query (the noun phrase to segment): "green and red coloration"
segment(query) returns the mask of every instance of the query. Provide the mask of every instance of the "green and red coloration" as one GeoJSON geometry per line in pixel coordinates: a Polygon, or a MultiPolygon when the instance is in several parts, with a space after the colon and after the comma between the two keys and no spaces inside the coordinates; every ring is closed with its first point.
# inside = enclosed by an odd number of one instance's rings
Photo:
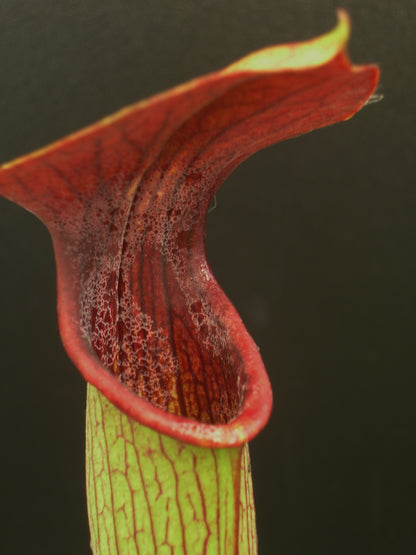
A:
{"type": "MultiPolygon", "coordinates": [[[[242,446],[266,424],[272,405],[271,388],[257,349],[232,305],[218,285],[205,259],[204,236],[206,215],[211,199],[226,177],[247,157],[270,144],[350,118],[368,100],[376,85],[379,71],[373,66],[351,67],[344,50],[349,30],[348,17],[341,11],[338,25],[333,31],[313,41],[270,48],[251,55],[223,70],[204,77],[126,109],[48,147],[3,166],[0,172],[0,193],[35,213],[47,226],[53,238],[58,272],[58,309],[61,334],[67,352],[86,379],[123,412],[106,423],[106,417],[88,409],[90,437],[89,450],[91,457],[101,443],[98,437],[124,437],[123,450],[135,442],[143,425],[176,441],[208,448],[238,447],[229,451],[228,459],[239,476],[242,446]]],[[[91,386],[89,395],[110,413],[114,408],[91,386]]],[[[159,436],[159,456],[174,464],[167,454],[167,439],[159,436]]],[[[232,504],[234,517],[239,503],[240,487],[238,482],[232,504]]],[[[183,448],[192,461],[194,452],[189,445],[178,448],[177,462],[183,448]]],[[[108,476],[113,476],[121,459],[116,464],[108,458],[108,476]]],[[[126,527],[124,538],[140,535],[138,529],[126,527]]],[[[103,490],[114,496],[111,479],[103,490]]],[[[182,549],[195,553],[183,538],[182,549]]],[[[90,503],[99,503],[89,488],[90,503]]],[[[194,517],[199,522],[205,514],[194,517]]]]}
{"type": "Polygon", "coordinates": [[[199,447],[170,438],[138,423],[120,411],[92,386],[89,386],[87,407],[87,495],[92,549],[94,554],[146,555],[181,554],[255,555],[257,546],[253,494],[247,445],[230,448],[213,448],[199,447]]]}

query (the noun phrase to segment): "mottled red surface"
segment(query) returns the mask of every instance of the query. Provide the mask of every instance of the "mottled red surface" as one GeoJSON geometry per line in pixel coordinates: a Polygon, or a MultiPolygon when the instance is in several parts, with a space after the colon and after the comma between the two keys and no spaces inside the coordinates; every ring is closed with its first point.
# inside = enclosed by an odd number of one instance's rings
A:
{"type": "Polygon", "coordinates": [[[58,275],[58,305],[60,329],[66,350],[85,378],[99,388],[114,404],[139,421],[166,434],[200,445],[237,445],[252,438],[267,421],[272,403],[270,385],[257,349],[233,307],[217,283],[206,261],[204,238],[206,214],[213,195],[234,168],[255,151],[274,143],[348,118],[364,104],[376,86],[378,71],[370,65],[352,69],[343,52],[320,67],[293,71],[216,73],[132,107],[2,169],[0,173],[0,193],[35,213],[47,225],[54,242],[58,275]]]}

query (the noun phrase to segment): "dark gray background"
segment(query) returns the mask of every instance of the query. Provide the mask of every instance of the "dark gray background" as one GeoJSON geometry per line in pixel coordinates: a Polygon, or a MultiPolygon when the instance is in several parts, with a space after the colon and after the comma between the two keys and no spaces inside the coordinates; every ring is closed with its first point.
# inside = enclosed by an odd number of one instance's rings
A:
{"type": "MultiPolygon", "coordinates": [[[[415,148],[415,52],[416,6],[415,1],[343,0],[354,22],[349,54],[355,63],[378,62],[382,70],[381,87],[385,100],[367,107],[350,121],[265,150],[242,165],[219,192],[217,208],[209,216],[207,238],[208,258],[221,284],[242,315],[261,351],[275,392],[275,408],[268,427],[251,445],[261,555],[328,555],[411,554],[414,548],[415,460],[414,406],[415,384],[415,220],[416,198],[412,159],[415,148]]],[[[139,99],[225,65],[255,49],[274,43],[308,38],[332,28],[339,0],[179,0],[1,1],[0,8],[0,158],[2,162],[39,147],[139,99]]],[[[56,324],[54,259],[49,238],[41,223],[20,208],[0,198],[0,361],[2,381],[1,424],[1,552],[6,554],[81,555],[89,553],[84,490],[83,450],[85,385],[61,348],[56,324]]]]}

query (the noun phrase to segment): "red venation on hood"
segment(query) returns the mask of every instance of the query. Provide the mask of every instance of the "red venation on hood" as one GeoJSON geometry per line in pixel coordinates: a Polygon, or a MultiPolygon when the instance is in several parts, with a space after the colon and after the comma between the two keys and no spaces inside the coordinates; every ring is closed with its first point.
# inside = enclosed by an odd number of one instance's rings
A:
{"type": "MultiPolygon", "coordinates": [[[[379,71],[373,66],[352,67],[345,55],[341,38],[332,55],[327,46],[317,47],[332,34],[308,43],[318,51],[318,59],[299,65],[301,45],[286,45],[287,57],[270,68],[253,56],[246,66],[240,63],[128,108],[42,150],[3,166],[0,172],[0,193],[35,213],[47,225],[54,242],[58,273],[58,305],[61,334],[68,353],[85,378],[102,391],[114,404],[139,421],[173,437],[201,445],[236,445],[251,439],[266,422],[272,406],[270,386],[258,350],[233,307],[217,283],[206,260],[204,241],[206,214],[213,195],[233,169],[255,151],[277,142],[351,117],[367,100],[376,86],[379,71]],[[294,59],[294,68],[288,67],[288,57],[294,59]]],[[[334,36],[346,22],[344,14],[334,36]]]]}

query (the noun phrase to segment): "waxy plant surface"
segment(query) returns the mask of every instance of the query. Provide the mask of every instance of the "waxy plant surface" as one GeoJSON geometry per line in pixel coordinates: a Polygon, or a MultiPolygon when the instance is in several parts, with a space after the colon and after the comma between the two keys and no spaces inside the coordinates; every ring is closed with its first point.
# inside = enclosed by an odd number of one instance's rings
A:
{"type": "Polygon", "coordinates": [[[204,235],[206,214],[213,195],[233,169],[251,154],[268,145],[351,117],[367,100],[375,88],[378,72],[373,66],[351,67],[344,50],[348,34],[348,18],[342,11],[337,29],[313,41],[271,48],[255,53],[224,69],[123,110],[82,131],[41,150],[3,166],[0,175],[0,193],[35,213],[47,226],[53,238],[57,262],[59,322],[64,345],[81,373],[118,407],[138,421],[171,436],[200,445],[223,446],[238,445],[252,438],[266,422],[272,405],[269,382],[257,349],[234,309],[213,276],[205,256],[204,235]]]}

